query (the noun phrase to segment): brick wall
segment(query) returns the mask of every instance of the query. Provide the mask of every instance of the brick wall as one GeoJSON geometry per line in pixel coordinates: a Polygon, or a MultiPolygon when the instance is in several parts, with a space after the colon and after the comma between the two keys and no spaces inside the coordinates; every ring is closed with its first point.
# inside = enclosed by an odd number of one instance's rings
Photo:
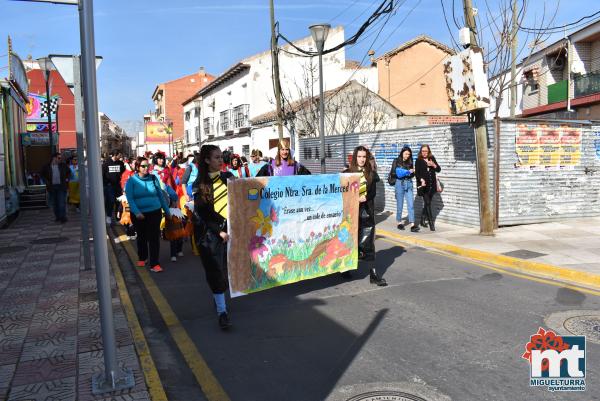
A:
{"type": "Polygon", "coordinates": [[[427,124],[430,125],[444,125],[458,123],[464,123],[468,121],[468,118],[465,116],[455,116],[450,115],[446,116],[429,116],[427,119],[427,124]]]}
{"type": "Polygon", "coordinates": [[[184,137],[184,119],[182,102],[188,99],[214,79],[212,75],[200,72],[195,74],[190,75],[171,81],[164,83],[165,118],[173,122],[173,141],[184,137]]]}

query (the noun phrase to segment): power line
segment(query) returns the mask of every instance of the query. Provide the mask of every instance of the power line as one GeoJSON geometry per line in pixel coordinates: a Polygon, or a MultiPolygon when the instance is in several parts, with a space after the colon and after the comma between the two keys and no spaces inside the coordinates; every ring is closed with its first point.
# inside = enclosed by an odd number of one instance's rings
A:
{"type": "Polygon", "coordinates": [[[353,0],[349,5],[336,15],[330,19],[329,20],[330,23],[342,15],[346,12],[360,0],[353,0]]]}
{"type": "Polygon", "coordinates": [[[423,0],[418,0],[415,4],[404,17],[396,27],[388,36],[379,46],[376,50],[376,53],[393,35],[402,25],[410,15],[422,1],[423,0]]]}
{"type": "Polygon", "coordinates": [[[444,18],[449,34],[455,48],[460,48],[460,46],[456,41],[454,38],[454,34],[449,24],[443,0],[439,0],[441,5],[444,18]]]}
{"type": "Polygon", "coordinates": [[[561,26],[542,28],[535,28],[519,26],[520,29],[524,31],[533,33],[537,32],[541,32],[546,33],[549,31],[557,31],[552,33],[559,32],[564,29],[580,23],[583,21],[594,17],[600,15],[600,11],[595,12],[595,13],[582,17],[578,20],[561,26]]]}
{"type": "MultiPolygon", "coordinates": [[[[395,9],[393,0],[384,0],[377,8],[373,14],[368,18],[353,36],[334,47],[320,53],[323,54],[327,54],[338,50],[348,45],[355,44],[369,26],[376,22],[381,17],[386,14],[389,14],[395,9]]],[[[304,50],[285,37],[282,33],[277,34],[285,41],[301,53],[315,56],[319,53],[304,50]]]]}

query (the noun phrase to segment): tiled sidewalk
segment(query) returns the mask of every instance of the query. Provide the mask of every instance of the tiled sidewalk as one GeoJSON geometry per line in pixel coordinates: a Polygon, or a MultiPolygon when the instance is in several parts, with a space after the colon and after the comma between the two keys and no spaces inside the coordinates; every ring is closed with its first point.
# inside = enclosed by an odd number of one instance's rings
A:
{"type": "Polygon", "coordinates": [[[71,213],[66,224],[55,223],[50,210],[26,211],[8,228],[0,231],[0,400],[137,400],[150,400],[124,312],[121,305],[114,278],[110,273],[119,365],[133,370],[136,386],[120,393],[111,393],[95,396],[91,393],[91,377],[104,369],[95,270],[83,271],[83,260],[80,243],[80,216],[71,213]]]}
{"type": "Polygon", "coordinates": [[[447,244],[533,261],[593,274],[600,274],[600,217],[567,220],[556,222],[505,227],[496,230],[494,236],[488,237],[479,235],[479,227],[463,227],[442,223],[436,223],[436,231],[432,232],[427,228],[421,228],[420,233],[412,233],[408,230],[397,230],[395,215],[389,215],[377,225],[378,228],[403,236],[423,239],[443,244],[447,244]]]}

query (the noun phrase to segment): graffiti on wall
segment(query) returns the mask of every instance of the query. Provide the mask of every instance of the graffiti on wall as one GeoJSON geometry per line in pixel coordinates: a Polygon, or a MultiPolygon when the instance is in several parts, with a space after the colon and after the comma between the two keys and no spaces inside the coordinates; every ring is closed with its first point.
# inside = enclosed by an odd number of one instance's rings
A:
{"type": "Polygon", "coordinates": [[[597,131],[593,133],[594,145],[596,157],[598,159],[600,159],[600,131],[597,131]]]}
{"type": "Polygon", "coordinates": [[[572,169],[580,163],[582,147],[582,132],[581,127],[576,127],[567,125],[551,124],[517,124],[516,139],[515,138],[517,158],[516,168],[535,170],[545,170],[572,169]]]}

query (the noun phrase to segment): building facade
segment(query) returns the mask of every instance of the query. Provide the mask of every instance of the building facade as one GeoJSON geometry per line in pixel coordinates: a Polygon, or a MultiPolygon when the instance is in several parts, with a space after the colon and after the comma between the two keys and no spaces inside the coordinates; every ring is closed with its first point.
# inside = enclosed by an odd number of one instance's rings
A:
{"type": "Polygon", "coordinates": [[[404,43],[376,59],[379,86],[378,94],[404,113],[401,126],[407,126],[445,124],[453,122],[465,122],[464,118],[459,116],[451,116],[444,72],[443,61],[449,56],[455,53],[451,48],[427,36],[422,35],[404,43]]]}
{"type": "Polygon", "coordinates": [[[152,99],[154,103],[155,109],[151,116],[151,121],[156,122],[164,122],[171,125],[172,131],[172,136],[169,144],[170,152],[174,151],[176,147],[174,143],[180,142],[183,148],[184,127],[182,103],[191,96],[210,83],[215,78],[211,75],[206,73],[204,68],[200,68],[198,72],[173,80],[162,83],[156,86],[152,95],[152,99]]]}
{"type": "Polygon", "coordinates": [[[101,154],[106,155],[113,151],[119,151],[125,156],[129,157],[134,155],[132,148],[132,140],[123,129],[106,115],[105,113],[100,112],[98,113],[100,132],[100,144],[101,154]]]}
{"type": "MultiPolygon", "coordinates": [[[[587,120],[600,120],[600,21],[588,25],[545,47],[534,52],[518,65],[516,78],[518,98],[516,108],[516,116],[543,118],[587,120]]],[[[502,94],[498,117],[508,117],[510,113],[510,96],[507,84],[507,88],[502,94]]],[[[510,71],[505,71],[503,80],[510,81],[510,71]]]]}
{"type": "MultiPolygon", "coordinates": [[[[270,50],[246,58],[235,64],[204,88],[183,102],[185,127],[191,139],[186,144],[186,149],[195,150],[204,143],[212,143],[241,155],[249,155],[250,150],[256,148],[264,151],[272,148],[278,139],[278,131],[273,123],[262,123],[258,126],[252,126],[251,121],[257,117],[270,112],[276,107],[272,79],[272,59],[270,50]]],[[[279,55],[280,75],[284,108],[301,99],[318,95],[319,90],[318,62],[316,57],[305,57],[297,55],[297,51],[289,44],[281,47],[279,55]]],[[[324,91],[337,88],[354,79],[375,93],[378,89],[376,68],[371,66],[363,67],[346,59],[344,48],[323,56],[324,91]]],[[[344,41],[344,30],[341,26],[330,30],[325,47],[330,48],[344,41]]],[[[293,42],[297,46],[308,51],[316,51],[311,36],[293,42]]],[[[295,143],[290,127],[286,126],[284,130],[284,138],[292,138],[292,147],[295,143]]]]}
{"type": "Polygon", "coordinates": [[[0,226],[4,225],[7,219],[19,210],[19,194],[24,190],[26,185],[21,144],[21,136],[26,130],[26,124],[28,84],[25,67],[17,54],[13,53],[11,43],[9,38],[8,43],[8,58],[9,66],[6,78],[0,78],[0,204],[0,226]]]}

